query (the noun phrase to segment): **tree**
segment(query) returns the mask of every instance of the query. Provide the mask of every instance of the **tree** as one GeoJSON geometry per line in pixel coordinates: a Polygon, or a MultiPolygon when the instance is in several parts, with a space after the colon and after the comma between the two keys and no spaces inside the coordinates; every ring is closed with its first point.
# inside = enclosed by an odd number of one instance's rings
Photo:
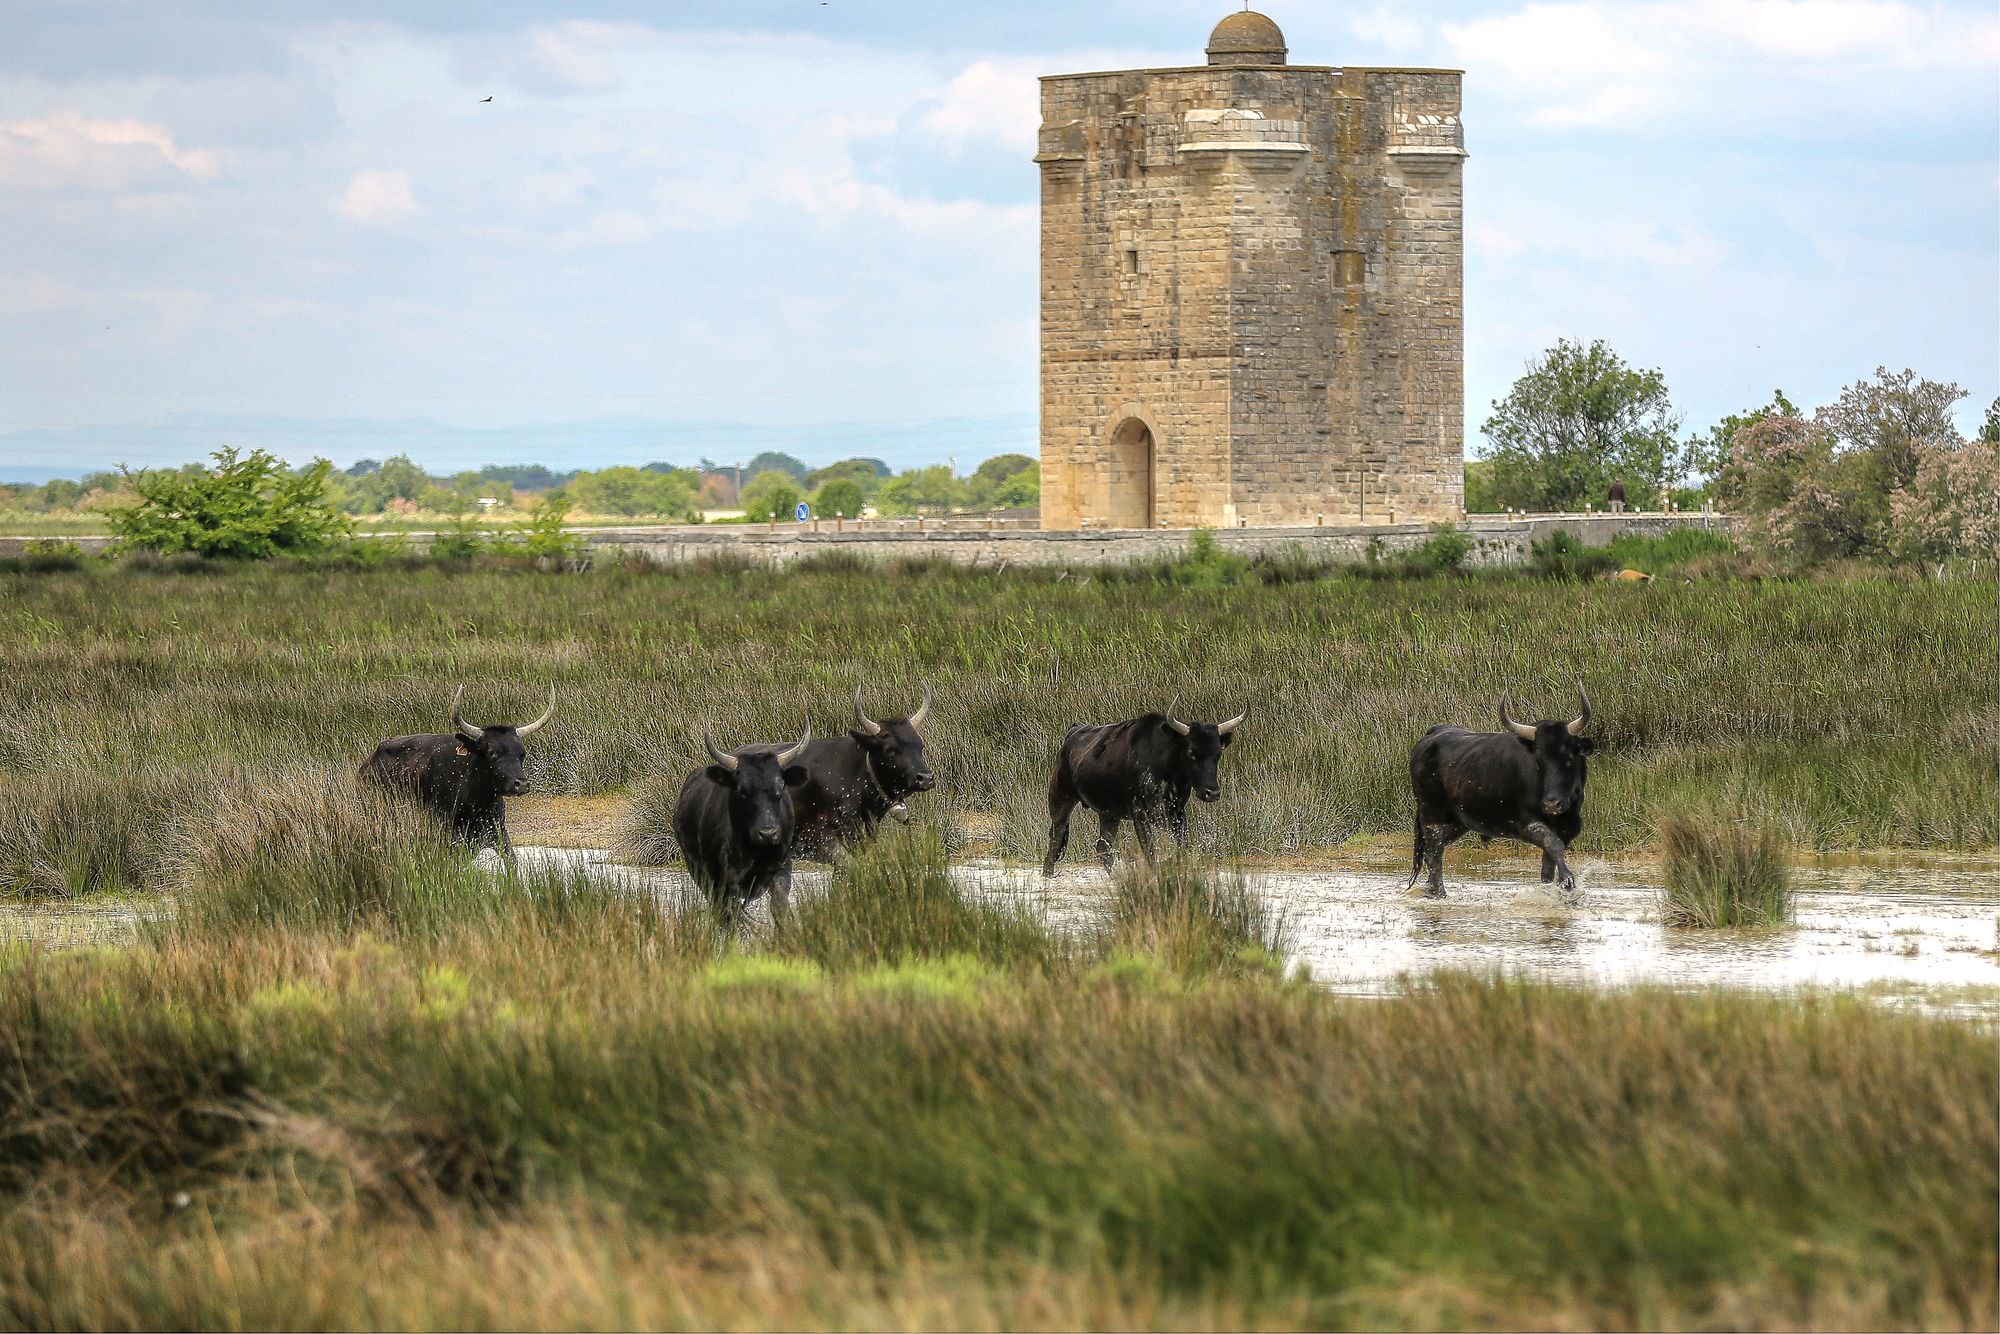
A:
{"type": "Polygon", "coordinates": [[[966,488],[969,501],[976,506],[993,507],[1017,507],[1021,505],[1039,503],[1039,465],[1033,457],[1018,453],[1006,453],[985,460],[967,481],[966,488]],[[1032,477],[1031,485],[1008,488],[1011,481],[1027,473],[1032,477]],[[1020,497],[1031,493],[1033,497],[1023,502],[1020,497]]]}
{"type": "Polygon", "coordinates": [[[812,472],[806,479],[809,485],[818,487],[837,478],[843,478],[855,482],[865,494],[873,491],[881,480],[892,474],[886,463],[874,458],[855,457],[841,460],[812,472]]]}
{"type": "Polygon", "coordinates": [[[1802,561],[1854,558],[1937,560],[1955,554],[1994,554],[1996,491],[2000,486],[2000,452],[1985,441],[1966,442],[1958,434],[1951,411],[1966,394],[1960,387],[1878,367],[1873,377],[1848,386],[1834,403],[1816,411],[1809,421],[1797,415],[1769,417],[1735,433],[1715,485],[1719,496],[1748,515],[1753,538],[1802,561]]]}
{"type": "Polygon", "coordinates": [[[564,484],[575,474],[555,472],[542,465],[518,465],[488,466],[480,470],[480,478],[490,482],[504,482],[519,490],[541,492],[552,490],[564,484]]]}
{"type": "Polygon", "coordinates": [[[694,507],[696,487],[692,474],[680,470],[662,471],[622,466],[575,474],[565,488],[570,497],[586,511],[599,514],[627,516],[646,515],[686,516],[694,507]]]}
{"type": "Polygon", "coordinates": [[[1039,462],[1030,461],[1028,465],[1010,474],[993,493],[990,503],[998,508],[1035,508],[1040,504],[1039,462]]]}
{"type": "Polygon", "coordinates": [[[759,474],[745,484],[742,493],[742,502],[746,517],[753,522],[786,521],[791,520],[803,494],[798,484],[787,472],[771,470],[759,474]]]}
{"type": "Polygon", "coordinates": [[[805,483],[808,470],[803,462],[788,454],[771,451],[767,451],[759,454],[743,466],[742,473],[746,486],[750,479],[767,471],[779,471],[798,483],[805,483]]]}
{"type": "Polygon", "coordinates": [[[139,498],[136,504],[109,512],[121,549],[144,549],[167,554],[189,551],[203,556],[260,559],[284,552],[305,553],[332,547],[347,536],[349,521],[328,502],[327,482],[333,466],[323,458],[296,472],[260,448],[243,455],[231,447],[214,453],[214,468],[125,474],[139,498]]]}
{"type": "Polygon", "coordinates": [[[825,517],[843,516],[847,518],[859,517],[867,501],[861,486],[849,477],[836,476],[822,483],[812,495],[812,509],[815,514],[825,517]]]}
{"type": "Polygon", "coordinates": [[[1705,436],[1690,438],[1686,455],[1690,467],[1712,481],[1720,475],[1730,456],[1731,447],[1738,433],[1750,426],[1772,417],[1797,418],[1800,411],[1788,398],[1782,389],[1774,389],[1771,404],[1748,412],[1728,415],[1710,429],[1705,436]]]}
{"type": "Polygon", "coordinates": [[[1866,456],[1878,476],[1884,495],[1910,487],[1926,455],[1963,444],[1952,417],[1955,406],[1968,392],[1955,384],[1918,379],[1911,368],[1895,374],[1879,365],[1873,378],[1846,387],[1835,403],[1815,411],[1814,422],[1833,436],[1837,453],[1866,456]]]}
{"type": "Polygon", "coordinates": [[[948,511],[965,503],[965,488],[943,464],[907,471],[883,483],[877,498],[878,509],[885,515],[907,515],[948,511]]]}
{"type": "Polygon", "coordinates": [[[1491,444],[1485,457],[1492,499],[1500,505],[1535,511],[1581,510],[1586,504],[1604,504],[1611,481],[1621,481],[1634,508],[1647,508],[1684,475],[1687,466],[1676,439],[1681,419],[1673,410],[1662,373],[1631,367],[1600,339],[1587,346],[1564,339],[1529,366],[1481,429],[1491,444]]]}

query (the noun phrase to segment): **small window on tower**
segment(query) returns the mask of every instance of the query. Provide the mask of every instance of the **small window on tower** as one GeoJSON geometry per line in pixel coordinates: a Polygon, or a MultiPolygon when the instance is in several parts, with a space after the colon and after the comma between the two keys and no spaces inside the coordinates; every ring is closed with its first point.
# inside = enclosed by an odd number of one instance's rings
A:
{"type": "Polygon", "coordinates": [[[1125,271],[1127,275],[1136,277],[1139,273],[1139,251],[1135,248],[1129,248],[1124,251],[1125,271]]]}

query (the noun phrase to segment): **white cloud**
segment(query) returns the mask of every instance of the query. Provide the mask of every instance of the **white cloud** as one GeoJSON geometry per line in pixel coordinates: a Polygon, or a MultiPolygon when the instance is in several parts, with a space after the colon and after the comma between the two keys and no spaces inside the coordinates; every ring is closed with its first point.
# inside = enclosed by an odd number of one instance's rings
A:
{"type": "Polygon", "coordinates": [[[24,189],[78,189],[111,191],[175,180],[213,181],[221,166],[215,152],[180,148],[163,125],[132,118],[90,118],[74,110],[58,109],[43,117],[0,122],[0,185],[24,189]]]}
{"type": "Polygon", "coordinates": [[[1706,105],[1741,111],[1755,97],[1781,87],[1792,109],[1830,95],[1849,100],[1867,71],[1987,72],[2000,53],[2000,19],[1970,11],[1923,7],[1897,0],[1666,0],[1635,4],[1596,0],[1529,3],[1514,12],[1442,25],[1442,33],[1475,80],[1500,75],[1506,92],[1528,104],[1528,122],[1558,127],[1616,125],[1662,110],[1706,105]]]}
{"type": "Polygon", "coordinates": [[[981,60],[965,68],[950,83],[932,106],[919,117],[919,126],[949,144],[992,143],[1023,154],[1032,154],[1040,121],[1038,76],[1046,71],[1044,59],[981,60]]]}
{"type": "Polygon", "coordinates": [[[338,204],[339,212],[349,220],[365,224],[382,224],[395,222],[413,214],[417,207],[413,196],[410,172],[404,170],[363,170],[355,173],[338,204]]]}
{"type": "Polygon", "coordinates": [[[1422,47],[1427,30],[1422,22],[1388,7],[1379,8],[1353,19],[1350,26],[1355,35],[1362,40],[1392,51],[1409,51],[1422,47]]]}

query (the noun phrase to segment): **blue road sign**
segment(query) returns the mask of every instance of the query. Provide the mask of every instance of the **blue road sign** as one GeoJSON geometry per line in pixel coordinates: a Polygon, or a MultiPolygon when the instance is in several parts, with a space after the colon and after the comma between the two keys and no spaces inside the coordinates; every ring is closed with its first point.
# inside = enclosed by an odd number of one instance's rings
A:
{"type": "Polygon", "coordinates": [[[800,522],[807,522],[811,516],[809,503],[801,502],[796,505],[795,519],[800,522]]]}

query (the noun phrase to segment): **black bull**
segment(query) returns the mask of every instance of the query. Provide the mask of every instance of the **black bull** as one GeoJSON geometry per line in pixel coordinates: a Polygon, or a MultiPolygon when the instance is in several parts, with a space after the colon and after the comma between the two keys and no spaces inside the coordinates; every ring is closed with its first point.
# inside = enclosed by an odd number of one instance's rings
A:
{"type": "Polygon", "coordinates": [[[1161,713],[1151,713],[1117,724],[1072,727],[1062,743],[1049,791],[1050,841],[1042,871],[1051,876],[1068,843],[1070,815],[1079,804],[1098,814],[1100,825],[1096,851],[1108,869],[1112,861],[1112,842],[1122,821],[1131,819],[1143,856],[1152,862],[1152,828],[1164,822],[1178,844],[1187,837],[1187,803],[1191,794],[1208,803],[1220,796],[1217,764],[1222,750],[1231,744],[1244,713],[1218,724],[1186,723],[1161,713]]]}
{"type": "Polygon", "coordinates": [[[462,684],[454,695],[451,710],[452,733],[399,736],[382,741],[359,768],[360,779],[384,789],[412,795],[449,824],[455,836],[476,848],[490,842],[503,851],[512,851],[505,826],[504,797],[529,791],[522,740],[546,724],[554,714],[554,687],[544,714],[529,724],[476,726],[463,721],[460,706],[464,690],[462,684]]]}
{"type": "Polygon", "coordinates": [[[1443,852],[1449,844],[1467,833],[1527,842],[1543,850],[1542,881],[1558,878],[1565,897],[1574,897],[1577,887],[1566,857],[1566,848],[1579,835],[1591,740],[1582,734],[1590,719],[1589,697],[1583,695],[1581,715],[1568,721],[1542,721],[1532,725],[1513,721],[1503,698],[1501,716],[1505,731],[1484,734],[1442,725],[1431,727],[1411,752],[1410,767],[1415,813],[1412,883],[1429,866],[1428,897],[1443,897],[1443,852]]]}
{"type": "MultiPolygon", "coordinates": [[[[852,727],[846,735],[812,740],[796,763],[807,773],[806,781],[790,789],[795,821],[794,856],[817,861],[833,861],[847,844],[872,837],[879,823],[892,813],[903,813],[906,797],[933,789],[937,783],[928,761],[921,730],[930,710],[931,694],[926,686],[921,706],[906,719],[871,720],[863,709],[861,687],[856,686],[852,727]]],[[[779,750],[778,744],[764,743],[740,749],[739,754],[779,750]]]]}
{"type": "Polygon", "coordinates": [[[776,751],[759,747],[732,754],[721,750],[710,736],[703,739],[712,763],[685,778],[673,815],[673,832],[692,878],[724,916],[733,921],[748,903],[769,892],[776,916],[788,908],[792,869],[794,828],[792,791],[806,781],[806,771],[796,763],[810,740],[810,731],[795,745],[776,751]]]}

